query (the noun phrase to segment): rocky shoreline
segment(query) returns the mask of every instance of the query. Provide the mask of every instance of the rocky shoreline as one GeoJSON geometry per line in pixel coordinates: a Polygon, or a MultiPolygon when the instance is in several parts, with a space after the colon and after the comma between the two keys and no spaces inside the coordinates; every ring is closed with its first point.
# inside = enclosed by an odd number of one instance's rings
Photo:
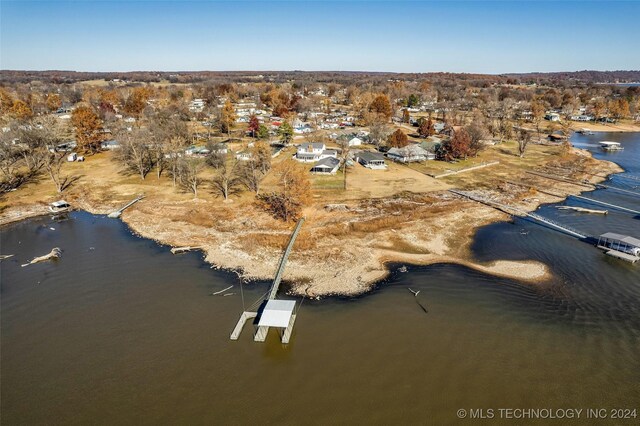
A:
{"type": "MultiPolygon", "coordinates": [[[[415,265],[450,263],[462,265],[485,273],[531,283],[545,282],[551,275],[548,266],[536,261],[514,261],[498,260],[487,265],[473,260],[469,249],[478,228],[509,219],[509,215],[487,206],[459,198],[446,191],[422,194],[406,193],[385,199],[348,201],[338,209],[319,202],[305,210],[306,222],[285,270],[284,281],[290,284],[289,293],[318,297],[332,295],[358,295],[368,291],[389,274],[388,263],[405,263],[415,265]]],[[[241,206],[221,206],[208,200],[189,200],[171,201],[151,195],[122,214],[122,220],[137,234],[166,245],[201,247],[205,255],[205,260],[216,267],[238,271],[248,280],[268,280],[272,279],[292,225],[278,223],[264,214],[243,214],[241,206]]],[[[522,210],[533,211],[542,204],[560,202],[563,198],[539,192],[533,196],[523,188],[508,188],[508,201],[522,210]]],[[[0,225],[47,213],[41,204],[6,208],[0,217],[0,225]]],[[[76,207],[94,214],[107,214],[115,207],[77,194],[69,194],[68,198],[76,207]]],[[[615,163],[593,160],[588,153],[574,150],[594,167],[589,171],[607,175],[622,171],[615,163]]],[[[584,187],[556,182],[553,191],[563,197],[584,191],[584,187]]],[[[591,174],[587,177],[594,183],[605,179],[591,174]]]]}

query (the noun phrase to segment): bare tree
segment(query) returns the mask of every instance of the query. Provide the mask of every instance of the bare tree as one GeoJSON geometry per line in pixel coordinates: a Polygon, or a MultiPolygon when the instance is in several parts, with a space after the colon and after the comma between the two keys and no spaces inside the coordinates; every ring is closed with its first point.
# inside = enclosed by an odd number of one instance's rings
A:
{"type": "Polygon", "coordinates": [[[340,158],[342,162],[343,166],[343,189],[346,190],[347,188],[347,164],[350,158],[350,151],[349,141],[345,139],[342,145],[342,149],[340,154],[340,158]]]}
{"type": "Polygon", "coordinates": [[[560,126],[564,137],[568,140],[571,136],[573,130],[572,128],[572,124],[569,118],[565,117],[564,119],[560,121],[560,126]]]}
{"type": "Polygon", "coordinates": [[[545,115],[545,107],[542,101],[535,101],[531,103],[531,110],[533,122],[535,126],[538,140],[540,139],[540,135],[541,125],[545,115]]]}
{"type": "Polygon", "coordinates": [[[229,195],[235,191],[240,183],[239,168],[238,160],[234,157],[226,161],[222,161],[217,168],[217,172],[212,180],[213,187],[218,193],[224,197],[225,201],[228,200],[229,195]]]}
{"type": "Polygon", "coordinates": [[[10,142],[4,139],[0,143],[0,171],[2,179],[0,181],[0,189],[7,191],[19,187],[23,182],[24,178],[21,173],[20,166],[22,157],[20,153],[21,150],[10,142]]]}
{"type": "Polygon", "coordinates": [[[385,121],[375,121],[370,127],[370,133],[369,135],[371,142],[377,146],[383,145],[386,141],[388,137],[391,132],[390,128],[385,121]]]}
{"type": "Polygon", "coordinates": [[[199,176],[201,171],[204,166],[204,162],[199,159],[192,159],[180,158],[177,164],[177,168],[178,184],[184,189],[194,194],[194,198],[197,198],[198,189],[204,180],[199,176]]]}
{"type": "Polygon", "coordinates": [[[158,111],[149,124],[148,128],[152,136],[150,147],[151,153],[156,170],[158,179],[165,169],[169,168],[173,177],[173,183],[176,187],[176,177],[177,163],[189,138],[189,133],[186,123],[178,116],[169,109],[158,111]]]}
{"type": "Polygon", "coordinates": [[[485,127],[478,123],[474,123],[466,127],[466,130],[470,138],[469,151],[470,155],[476,156],[485,146],[482,141],[486,138],[487,132],[485,127]]]}
{"type": "Polygon", "coordinates": [[[521,158],[525,156],[525,153],[528,145],[531,139],[531,135],[530,132],[524,129],[519,129],[517,132],[517,137],[518,151],[519,155],[521,158]]]}
{"type": "Polygon", "coordinates": [[[58,193],[63,192],[70,184],[72,180],[67,176],[62,176],[62,164],[65,162],[66,152],[49,152],[44,163],[44,168],[55,186],[58,193]]]}
{"type": "Polygon", "coordinates": [[[119,132],[117,136],[121,147],[117,150],[115,158],[122,163],[127,169],[137,172],[143,181],[153,166],[152,156],[150,146],[152,139],[148,130],[139,128],[135,128],[130,131],[125,129],[119,132]]]}

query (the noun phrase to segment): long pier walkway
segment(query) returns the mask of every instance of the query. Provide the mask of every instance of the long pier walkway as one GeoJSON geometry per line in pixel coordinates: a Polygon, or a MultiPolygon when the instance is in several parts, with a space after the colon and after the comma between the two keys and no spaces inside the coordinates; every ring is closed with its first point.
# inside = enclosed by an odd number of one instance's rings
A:
{"type": "Polygon", "coordinates": [[[126,209],[144,198],[144,195],[140,195],[135,199],[128,203],[126,205],[119,209],[113,212],[108,214],[109,219],[110,218],[117,218],[121,216],[122,212],[126,209]]]}
{"type": "MultiPolygon", "coordinates": [[[[230,340],[238,340],[239,337],[247,321],[253,319],[257,327],[254,337],[254,341],[261,342],[265,341],[270,327],[274,327],[282,329],[282,343],[288,343],[291,336],[296,318],[296,313],[294,313],[295,303],[294,301],[276,299],[276,298],[287,261],[300,230],[304,222],[304,218],[301,218],[298,222],[291,235],[287,246],[280,260],[275,277],[267,296],[262,302],[260,308],[256,311],[244,311],[230,336],[230,340]]],[[[258,300],[253,306],[261,300],[258,300]]]]}
{"type": "Polygon", "coordinates": [[[517,208],[500,203],[463,191],[453,189],[449,189],[450,192],[497,209],[511,215],[528,217],[545,224],[555,229],[581,239],[588,239],[590,236],[561,223],[541,216],[535,213],[531,213],[517,208]]]}
{"type": "Polygon", "coordinates": [[[547,190],[543,190],[532,185],[527,183],[508,180],[503,180],[503,182],[510,184],[534,189],[539,192],[559,198],[571,198],[571,197],[586,201],[587,202],[601,205],[609,207],[615,209],[628,212],[633,214],[640,215],[640,211],[639,211],[622,206],[609,203],[581,195],[563,195],[554,193],[547,190]]]}

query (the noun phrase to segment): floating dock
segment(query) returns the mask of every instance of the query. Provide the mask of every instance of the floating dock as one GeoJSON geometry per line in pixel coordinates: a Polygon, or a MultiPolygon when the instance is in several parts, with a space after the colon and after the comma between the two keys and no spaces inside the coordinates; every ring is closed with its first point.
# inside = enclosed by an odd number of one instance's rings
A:
{"type": "MultiPolygon", "coordinates": [[[[619,259],[627,261],[631,263],[635,263],[636,261],[640,260],[640,258],[627,253],[622,252],[615,250],[609,250],[605,252],[605,254],[619,259]]],[[[599,248],[603,248],[605,247],[601,247],[599,248]]]]}

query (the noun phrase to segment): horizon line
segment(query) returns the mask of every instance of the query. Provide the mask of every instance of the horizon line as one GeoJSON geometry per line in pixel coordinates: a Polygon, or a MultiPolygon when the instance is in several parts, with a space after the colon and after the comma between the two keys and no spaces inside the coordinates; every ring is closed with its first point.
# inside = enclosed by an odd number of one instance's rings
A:
{"type": "Polygon", "coordinates": [[[597,72],[603,73],[612,72],[640,72],[640,69],[610,69],[606,70],[592,69],[568,70],[546,71],[514,71],[494,73],[467,71],[388,71],[366,70],[310,70],[296,69],[264,70],[256,69],[252,70],[248,69],[220,70],[211,69],[189,70],[117,70],[104,71],[86,70],[52,69],[0,69],[0,73],[5,72],[34,72],[38,73],[55,72],[86,73],[98,73],[102,74],[117,73],[221,73],[279,73],[283,72],[304,73],[364,73],[387,74],[457,74],[480,75],[487,75],[494,76],[520,74],[553,74],[564,73],[597,72]]]}

